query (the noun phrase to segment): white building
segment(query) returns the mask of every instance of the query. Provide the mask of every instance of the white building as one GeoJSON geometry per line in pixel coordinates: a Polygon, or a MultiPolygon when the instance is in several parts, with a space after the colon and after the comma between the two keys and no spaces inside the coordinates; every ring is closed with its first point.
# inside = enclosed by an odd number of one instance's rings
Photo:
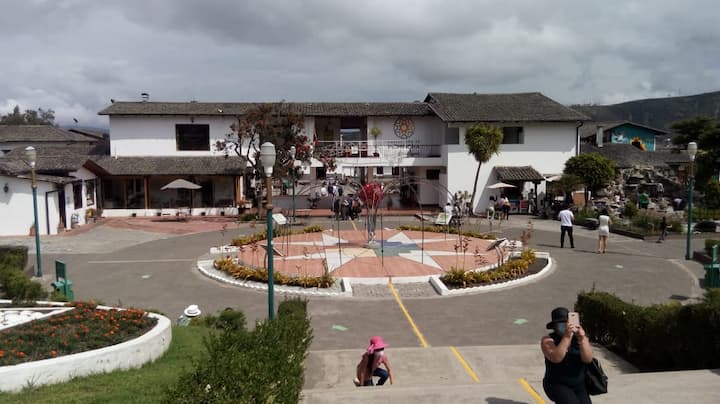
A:
{"type": "MultiPolygon", "coordinates": [[[[315,192],[319,180],[348,180],[351,186],[365,180],[380,181],[393,185],[412,202],[432,206],[443,206],[456,191],[472,191],[477,164],[465,145],[464,136],[468,127],[479,122],[501,126],[506,135],[499,154],[483,165],[479,177],[475,211],[486,209],[490,196],[499,192],[485,187],[499,181],[510,182],[519,188],[507,191],[517,204],[532,189],[542,193],[544,176],[563,172],[565,161],[577,153],[577,127],[587,117],[538,93],[508,94],[457,94],[429,93],[424,102],[399,103],[287,103],[291,111],[304,117],[304,132],[308,137],[317,139],[316,151],[335,156],[338,169],[328,173],[316,159],[306,171],[298,191],[300,195],[315,192]]],[[[191,207],[193,214],[215,214],[243,203],[254,185],[251,179],[243,177],[243,165],[238,158],[223,159],[224,153],[213,148],[216,141],[225,139],[233,122],[256,105],[251,103],[141,102],[115,102],[99,113],[110,117],[111,156],[95,159],[91,170],[103,178],[103,215],[155,215],[166,209],[180,206],[191,207]],[[199,191],[160,191],[161,186],[180,176],[203,186],[199,191]]],[[[300,208],[305,198],[299,198],[300,208]]]]}

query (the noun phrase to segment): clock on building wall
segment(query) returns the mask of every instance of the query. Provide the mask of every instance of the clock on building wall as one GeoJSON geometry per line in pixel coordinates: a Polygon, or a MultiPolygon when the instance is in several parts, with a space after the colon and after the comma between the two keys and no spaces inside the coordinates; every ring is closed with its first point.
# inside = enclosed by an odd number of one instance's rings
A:
{"type": "Polygon", "coordinates": [[[407,139],[413,136],[415,128],[414,123],[410,117],[398,117],[395,122],[393,128],[396,136],[402,139],[407,139]]]}

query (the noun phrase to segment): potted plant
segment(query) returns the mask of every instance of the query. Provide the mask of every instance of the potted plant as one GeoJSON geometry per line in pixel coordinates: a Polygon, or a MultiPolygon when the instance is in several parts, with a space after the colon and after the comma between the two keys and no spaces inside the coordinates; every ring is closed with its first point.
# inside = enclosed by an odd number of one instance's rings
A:
{"type": "Polygon", "coordinates": [[[375,150],[373,154],[374,157],[379,157],[379,154],[377,148],[377,139],[382,133],[381,129],[376,126],[374,126],[370,129],[370,133],[374,140],[374,150],[375,150]]]}

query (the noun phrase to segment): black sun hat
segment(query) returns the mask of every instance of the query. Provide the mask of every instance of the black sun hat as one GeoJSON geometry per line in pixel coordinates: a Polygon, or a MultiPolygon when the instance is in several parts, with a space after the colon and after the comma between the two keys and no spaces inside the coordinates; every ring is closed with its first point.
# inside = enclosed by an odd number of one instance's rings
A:
{"type": "Polygon", "coordinates": [[[569,309],[562,307],[558,307],[553,309],[551,313],[551,322],[547,323],[546,328],[549,329],[553,329],[555,323],[562,322],[568,322],[568,315],[569,309]]]}

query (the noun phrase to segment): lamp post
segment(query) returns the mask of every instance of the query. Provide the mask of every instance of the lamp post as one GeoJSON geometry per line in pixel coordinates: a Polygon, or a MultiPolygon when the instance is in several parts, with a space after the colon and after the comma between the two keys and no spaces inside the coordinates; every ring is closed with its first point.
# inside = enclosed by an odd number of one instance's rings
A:
{"type": "Polygon", "coordinates": [[[42,268],[42,262],[40,248],[39,226],[38,221],[37,193],[36,170],[36,164],[37,154],[35,148],[31,146],[25,147],[25,154],[27,161],[31,168],[31,182],[33,199],[34,217],[35,242],[36,246],[36,277],[43,277],[42,268]]]}
{"type": "Polygon", "coordinates": [[[296,147],[291,145],[290,150],[290,156],[292,161],[291,170],[292,192],[292,210],[291,225],[295,224],[296,207],[295,204],[295,167],[296,147]]]}
{"type": "Polygon", "coordinates": [[[266,190],[267,194],[266,201],[267,231],[268,283],[268,314],[271,321],[274,317],[274,277],[273,254],[273,220],[272,213],[273,209],[272,200],[272,175],[276,157],[275,145],[269,141],[261,145],[260,158],[266,178],[266,190]]]}
{"type": "Polygon", "coordinates": [[[688,219],[687,230],[686,251],[685,260],[692,260],[691,249],[692,221],[692,205],[693,197],[694,175],[694,162],[697,151],[697,142],[690,142],[687,146],[687,152],[690,159],[689,169],[688,186],[687,221],[688,219]]]}

